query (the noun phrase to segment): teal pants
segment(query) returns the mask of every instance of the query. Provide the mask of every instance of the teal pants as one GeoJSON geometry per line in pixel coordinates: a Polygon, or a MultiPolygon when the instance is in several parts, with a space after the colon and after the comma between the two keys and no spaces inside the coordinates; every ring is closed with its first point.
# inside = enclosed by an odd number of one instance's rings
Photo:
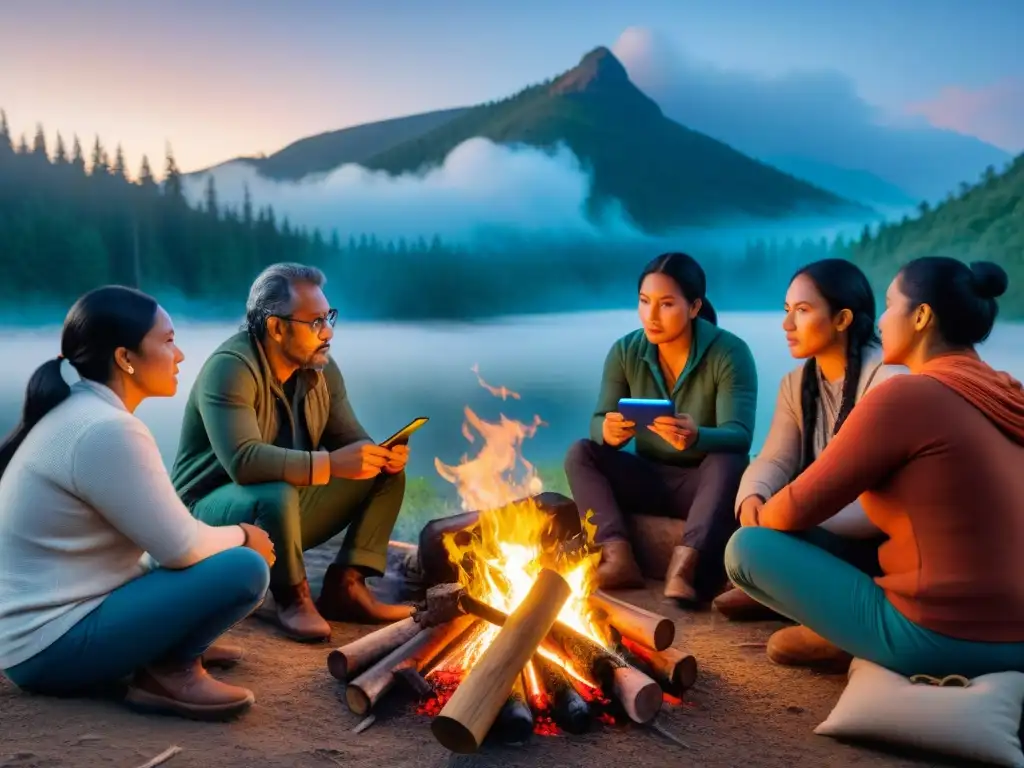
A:
{"type": "Polygon", "coordinates": [[[187,568],[176,570],[159,568],[130,581],[109,594],[102,603],[46,649],[3,673],[21,689],[46,694],[78,693],[113,685],[139,668],[159,662],[186,661],[198,658],[224,633],[251,613],[263,599],[269,583],[269,570],[263,558],[251,549],[239,547],[221,552],[187,568]]]}
{"type": "Polygon", "coordinates": [[[907,619],[892,605],[870,575],[813,543],[796,535],[764,528],[748,527],[735,532],[726,548],[726,569],[732,582],[759,602],[800,623],[854,656],[868,660],[903,675],[926,674],[940,677],[955,674],[971,677],[999,671],[1024,671],[1024,643],[968,642],[933,632],[907,619]]]}
{"type": "Polygon", "coordinates": [[[359,567],[381,575],[386,569],[387,547],[404,498],[405,472],[393,474],[380,474],[374,479],[358,481],[333,478],[326,485],[300,488],[281,482],[247,485],[227,484],[215,490],[194,504],[192,510],[194,516],[210,525],[219,526],[246,523],[257,525],[265,530],[275,545],[276,561],[271,573],[271,587],[287,587],[301,583],[306,577],[303,553],[322,544],[347,529],[346,536],[335,560],[338,565],[359,567]]]}

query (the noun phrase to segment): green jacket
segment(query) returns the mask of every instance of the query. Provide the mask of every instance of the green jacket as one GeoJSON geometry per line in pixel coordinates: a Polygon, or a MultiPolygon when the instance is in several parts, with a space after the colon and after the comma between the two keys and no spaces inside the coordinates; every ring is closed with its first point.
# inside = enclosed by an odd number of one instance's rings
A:
{"type": "Polygon", "coordinates": [[[229,481],[241,485],[283,481],[298,487],[313,484],[314,450],[333,450],[369,437],[352,411],[340,370],[332,358],[323,371],[299,370],[291,403],[271,372],[261,344],[245,330],[226,340],[202,366],[185,406],[178,451],[171,473],[172,483],[187,507],[229,481]],[[288,445],[311,449],[307,450],[275,445],[281,441],[281,403],[290,421],[288,445]]]}
{"type": "Polygon", "coordinates": [[[757,376],[755,362],[748,346],[742,339],[698,317],[694,322],[694,333],[691,351],[683,371],[670,392],[659,365],[657,346],[648,341],[642,328],[618,339],[607,356],[597,406],[591,422],[591,439],[603,444],[602,427],[605,413],[617,411],[619,398],[648,398],[673,400],[677,413],[688,413],[699,426],[698,440],[683,451],[678,451],[658,436],[643,427],[638,428],[634,439],[636,454],[660,463],[690,466],[698,463],[709,453],[749,453],[755,424],[757,393],[757,376]]]}

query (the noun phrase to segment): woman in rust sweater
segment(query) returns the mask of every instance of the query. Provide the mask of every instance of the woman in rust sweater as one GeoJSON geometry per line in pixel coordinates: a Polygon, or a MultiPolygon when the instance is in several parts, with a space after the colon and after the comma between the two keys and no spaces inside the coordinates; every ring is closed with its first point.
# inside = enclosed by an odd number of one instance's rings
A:
{"type": "Polygon", "coordinates": [[[990,262],[963,263],[943,257],[927,257],[906,264],[889,287],[880,326],[884,363],[906,365],[912,375],[894,377],[866,394],[816,462],[757,511],[745,512],[727,549],[726,566],[732,582],[759,601],[803,625],[778,631],[769,641],[768,656],[776,662],[841,671],[855,655],[904,674],[975,675],[1004,670],[1024,670],[1024,416],[1024,390],[1019,382],[984,363],[973,348],[989,336],[997,314],[996,298],[1007,289],[1007,273],[990,262]],[[868,518],[889,538],[878,551],[882,575],[876,579],[790,533],[813,528],[859,497],[868,518]]]}

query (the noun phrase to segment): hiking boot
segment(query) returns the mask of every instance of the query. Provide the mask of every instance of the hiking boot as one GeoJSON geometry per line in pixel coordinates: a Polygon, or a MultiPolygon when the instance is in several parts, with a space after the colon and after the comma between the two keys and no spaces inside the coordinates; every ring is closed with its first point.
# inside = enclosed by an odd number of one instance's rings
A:
{"type": "Polygon", "coordinates": [[[206,668],[218,667],[221,668],[229,668],[241,661],[244,656],[244,651],[241,646],[233,643],[219,641],[210,645],[206,651],[202,654],[201,661],[206,668]]]}
{"type": "Polygon", "coordinates": [[[366,624],[380,624],[397,622],[413,615],[414,607],[410,605],[398,605],[383,603],[374,596],[365,582],[366,575],[357,568],[332,564],[327,569],[317,607],[323,616],[332,621],[366,624]]]}
{"type": "Polygon", "coordinates": [[[816,671],[833,674],[846,673],[852,660],[852,656],[804,626],[793,626],[776,631],[769,639],[766,652],[769,659],[778,665],[805,667],[816,671]]]}
{"type": "Polygon", "coordinates": [[[739,588],[734,587],[717,596],[712,602],[712,606],[727,618],[735,621],[785,620],[785,618],[770,608],[760,603],[739,588]]]}
{"type": "Polygon", "coordinates": [[[211,677],[198,658],[191,661],[168,664],[153,665],[137,672],[125,696],[125,704],[134,709],[147,712],[176,715],[197,720],[223,720],[237,715],[249,708],[256,700],[251,690],[219,681],[211,677]]]}
{"type": "Polygon", "coordinates": [[[318,611],[311,597],[308,581],[304,580],[299,584],[286,587],[271,586],[271,591],[274,603],[272,607],[267,605],[261,615],[276,625],[290,638],[299,642],[321,642],[331,639],[331,627],[318,611]]]}
{"type": "Polygon", "coordinates": [[[676,546],[666,573],[664,592],[664,597],[687,602],[698,602],[698,595],[694,585],[694,580],[699,557],[698,551],[694,548],[683,546],[676,546]]]}
{"type": "Polygon", "coordinates": [[[630,542],[623,540],[608,540],[601,545],[601,560],[596,570],[597,581],[600,588],[609,590],[641,588],[645,586],[644,577],[636,560],[630,542]]]}

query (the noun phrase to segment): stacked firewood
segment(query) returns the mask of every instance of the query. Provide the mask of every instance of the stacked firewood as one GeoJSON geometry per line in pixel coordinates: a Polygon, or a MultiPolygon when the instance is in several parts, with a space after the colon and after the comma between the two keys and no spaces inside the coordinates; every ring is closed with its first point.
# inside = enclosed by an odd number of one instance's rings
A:
{"type": "Polygon", "coordinates": [[[332,676],[346,684],[346,700],[352,712],[365,716],[398,684],[423,697],[433,692],[425,678],[487,622],[502,628],[461,681],[431,725],[438,742],[455,752],[475,752],[492,731],[504,742],[524,741],[535,729],[535,717],[548,717],[568,733],[582,733],[593,723],[592,697],[584,696],[566,666],[595,682],[605,698],[635,723],[650,723],[661,708],[664,693],[678,698],[696,681],[697,667],[694,657],[674,648],[675,628],[671,620],[600,592],[589,597],[594,617],[608,628],[614,650],[610,650],[556,619],[569,594],[569,586],[557,572],[544,569],[525,600],[509,615],[469,596],[458,584],[443,584],[428,589],[426,603],[410,618],[380,629],[331,652],[327,663],[332,676]],[[543,689],[547,712],[537,712],[539,702],[530,700],[524,676],[527,664],[532,664],[535,680],[543,689]]]}

